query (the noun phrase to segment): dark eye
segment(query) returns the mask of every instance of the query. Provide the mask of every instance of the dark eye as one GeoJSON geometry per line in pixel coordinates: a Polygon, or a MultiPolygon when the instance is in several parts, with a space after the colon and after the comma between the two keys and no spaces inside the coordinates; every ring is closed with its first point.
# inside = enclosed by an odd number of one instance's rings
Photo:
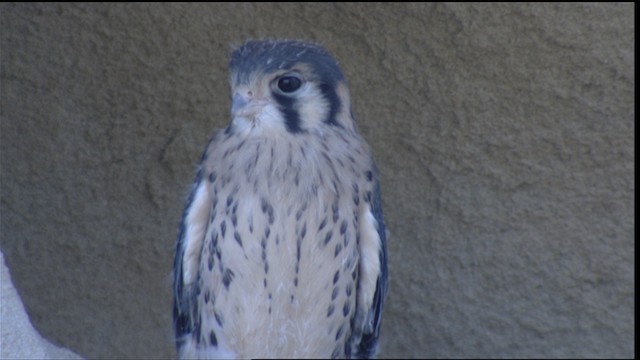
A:
{"type": "Polygon", "coordinates": [[[302,85],[302,81],[299,77],[293,76],[283,76],[278,80],[277,85],[278,89],[284,93],[292,93],[299,89],[302,85]]]}

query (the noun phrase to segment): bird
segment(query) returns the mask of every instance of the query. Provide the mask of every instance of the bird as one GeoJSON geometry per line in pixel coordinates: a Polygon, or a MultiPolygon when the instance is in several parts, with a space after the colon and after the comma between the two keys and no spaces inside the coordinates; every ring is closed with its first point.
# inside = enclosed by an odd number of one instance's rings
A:
{"type": "Polygon", "coordinates": [[[382,209],[379,175],[369,146],[357,129],[352,112],[350,95],[345,78],[337,62],[320,44],[296,40],[249,40],[233,50],[229,64],[231,96],[231,121],[211,137],[200,160],[179,227],[173,270],[173,313],[176,349],[179,358],[371,358],[377,355],[383,307],[388,287],[387,238],[382,209]]]}

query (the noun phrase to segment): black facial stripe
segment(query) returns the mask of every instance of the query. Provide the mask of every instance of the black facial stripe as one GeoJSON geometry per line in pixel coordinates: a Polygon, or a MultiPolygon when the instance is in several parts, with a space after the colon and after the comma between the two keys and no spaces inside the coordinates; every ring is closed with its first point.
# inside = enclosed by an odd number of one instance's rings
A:
{"type": "Polygon", "coordinates": [[[341,101],[337,94],[335,90],[335,84],[329,84],[325,83],[320,85],[320,89],[324,98],[328,101],[329,105],[329,111],[325,120],[324,121],[328,124],[340,127],[342,128],[344,126],[337,121],[336,116],[342,105],[341,101]]]}
{"type": "Polygon", "coordinates": [[[273,93],[274,98],[279,105],[279,109],[283,114],[285,119],[285,123],[287,130],[291,133],[300,133],[303,131],[300,125],[300,116],[298,112],[294,107],[295,100],[293,98],[285,96],[275,93],[273,93]]]}

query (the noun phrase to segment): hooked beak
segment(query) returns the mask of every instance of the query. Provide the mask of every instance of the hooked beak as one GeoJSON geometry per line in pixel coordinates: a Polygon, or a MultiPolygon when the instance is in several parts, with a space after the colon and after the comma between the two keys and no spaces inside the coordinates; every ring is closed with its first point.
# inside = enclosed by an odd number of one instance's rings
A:
{"type": "Polygon", "coordinates": [[[235,92],[232,98],[232,103],[231,112],[232,118],[240,117],[244,117],[253,120],[257,114],[259,114],[262,110],[268,103],[264,100],[259,100],[255,99],[250,96],[235,92]]]}

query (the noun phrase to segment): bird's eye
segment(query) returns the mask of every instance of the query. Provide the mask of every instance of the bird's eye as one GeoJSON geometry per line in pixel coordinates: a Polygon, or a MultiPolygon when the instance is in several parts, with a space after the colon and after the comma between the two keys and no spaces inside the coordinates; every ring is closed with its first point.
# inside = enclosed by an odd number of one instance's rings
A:
{"type": "Polygon", "coordinates": [[[278,81],[277,84],[278,89],[284,93],[292,93],[299,89],[302,85],[302,80],[298,77],[289,75],[281,77],[278,81]]]}

